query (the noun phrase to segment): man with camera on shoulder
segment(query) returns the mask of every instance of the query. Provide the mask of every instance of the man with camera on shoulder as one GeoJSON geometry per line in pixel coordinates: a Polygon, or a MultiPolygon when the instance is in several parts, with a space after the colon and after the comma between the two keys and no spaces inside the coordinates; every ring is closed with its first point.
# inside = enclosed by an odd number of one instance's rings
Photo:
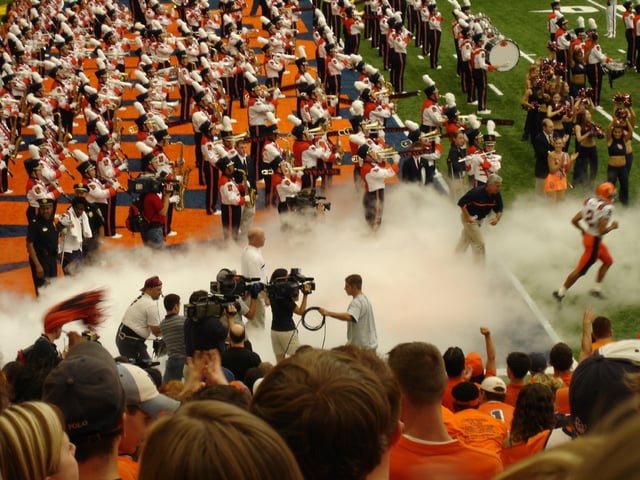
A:
{"type": "Polygon", "coordinates": [[[169,201],[173,191],[173,182],[162,181],[159,192],[148,192],[144,195],[142,205],[142,213],[147,222],[149,222],[148,227],[141,232],[144,245],[154,248],[161,248],[165,240],[164,233],[168,210],[169,210],[169,201]]]}

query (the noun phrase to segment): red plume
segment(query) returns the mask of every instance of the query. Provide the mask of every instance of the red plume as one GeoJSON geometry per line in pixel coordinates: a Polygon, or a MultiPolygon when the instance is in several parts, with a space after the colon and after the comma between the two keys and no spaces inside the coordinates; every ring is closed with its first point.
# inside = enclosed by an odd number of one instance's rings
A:
{"type": "Polygon", "coordinates": [[[104,310],[100,304],[104,301],[106,294],[105,289],[96,289],[90,291],[78,294],[52,307],[44,316],[44,322],[45,332],[49,332],[67,323],[78,320],[82,320],[84,324],[90,327],[95,327],[104,321],[104,310]]]}

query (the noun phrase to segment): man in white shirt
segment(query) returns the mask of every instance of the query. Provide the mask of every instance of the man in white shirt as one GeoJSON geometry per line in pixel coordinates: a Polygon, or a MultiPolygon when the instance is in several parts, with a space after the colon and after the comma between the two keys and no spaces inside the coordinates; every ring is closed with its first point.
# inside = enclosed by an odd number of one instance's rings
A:
{"type": "MultiPolygon", "coordinates": [[[[263,284],[267,284],[267,279],[264,259],[262,255],[262,249],[266,239],[264,230],[258,227],[251,227],[247,233],[248,243],[243,252],[241,258],[241,274],[248,278],[259,278],[263,284]]],[[[263,332],[265,328],[265,301],[269,302],[264,292],[260,292],[253,317],[247,325],[248,331],[258,331],[263,332]]],[[[244,300],[250,299],[250,294],[244,300]]]]}
{"type": "Polygon", "coordinates": [[[346,312],[332,312],[322,308],[318,309],[323,316],[331,317],[348,322],[347,333],[348,344],[357,345],[372,350],[376,350],[378,345],[374,314],[371,304],[368,299],[362,292],[362,277],[357,274],[352,274],[345,278],[345,292],[353,298],[346,312]]]}
{"type": "Polygon", "coordinates": [[[158,276],[147,278],[140,295],[133,301],[124,314],[116,335],[116,344],[120,354],[130,359],[139,360],[150,360],[145,341],[152,333],[156,336],[161,335],[158,300],[162,294],[162,283],[158,276]]]}

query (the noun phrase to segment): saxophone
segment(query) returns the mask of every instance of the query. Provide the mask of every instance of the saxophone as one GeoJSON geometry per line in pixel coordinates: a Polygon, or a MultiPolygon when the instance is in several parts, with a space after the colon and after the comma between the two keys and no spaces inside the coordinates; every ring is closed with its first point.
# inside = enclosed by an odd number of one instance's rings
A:
{"type": "Polygon", "coordinates": [[[246,192],[248,192],[249,197],[249,201],[247,204],[248,207],[252,208],[255,206],[255,202],[257,191],[255,188],[251,187],[248,181],[247,176],[247,172],[243,169],[235,169],[235,171],[241,174],[243,178],[243,184],[246,192]]]}
{"type": "Polygon", "coordinates": [[[179,198],[178,202],[175,207],[175,211],[181,212],[185,209],[185,194],[187,190],[188,186],[188,181],[191,168],[187,166],[186,169],[183,154],[184,146],[183,142],[174,142],[180,145],[179,157],[176,163],[176,175],[181,177],[178,187],[178,192],[179,198]]]}

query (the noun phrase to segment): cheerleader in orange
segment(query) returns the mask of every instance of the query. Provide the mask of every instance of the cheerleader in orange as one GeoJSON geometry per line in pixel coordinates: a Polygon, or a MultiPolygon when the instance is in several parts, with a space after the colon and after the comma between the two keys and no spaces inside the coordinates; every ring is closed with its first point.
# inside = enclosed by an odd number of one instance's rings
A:
{"type": "Polygon", "coordinates": [[[554,139],[554,150],[548,153],[548,159],[549,173],[544,183],[543,190],[549,198],[557,202],[564,200],[565,192],[568,186],[567,178],[567,174],[571,169],[574,162],[578,155],[577,152],[570,156],[568,153],[563,151],[565,143],[562,138],[558,137],[554,139]]]}

